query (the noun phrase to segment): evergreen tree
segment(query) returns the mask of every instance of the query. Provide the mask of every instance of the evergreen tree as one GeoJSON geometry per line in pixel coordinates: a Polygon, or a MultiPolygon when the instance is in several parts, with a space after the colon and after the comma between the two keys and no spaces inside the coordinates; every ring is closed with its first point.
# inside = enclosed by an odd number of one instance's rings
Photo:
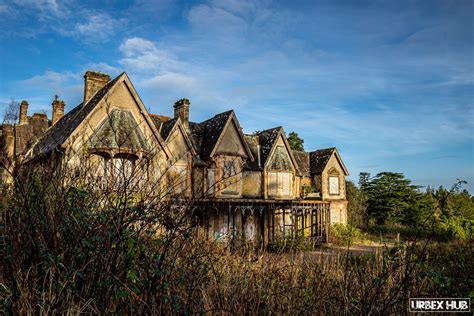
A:
{"type": "Polygon", "coordinates": [[[304,140],[298,136],[298,134],[294,132],[290,132],[288,137],[287,139],[291,148],[292,149],[298,151],[304,151],[304,140]]]}

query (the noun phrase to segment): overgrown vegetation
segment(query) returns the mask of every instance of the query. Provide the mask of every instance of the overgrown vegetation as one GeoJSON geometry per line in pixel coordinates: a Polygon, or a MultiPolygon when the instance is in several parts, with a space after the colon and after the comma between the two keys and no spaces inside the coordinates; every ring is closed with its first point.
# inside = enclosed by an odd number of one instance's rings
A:
{"type": "MultiPolygon", "coordinates": [[[[89,178],[77,173],[65,174],[66,170],[52,171],[48,169],[30,167],[20,172],[13,186],[3,189],[0,202],[2,257],[0,297],[3,311],[21,314],[140,313],[194,313],[271,314],[275,313],[320,314],[352,313],[363,314],[405,313],[409,296],[472,296],[473,280],[462,276],[472,274],[471,244],[458,242],[447,246],[414,241],[367,256],[354,257],[343,252],[326,255],[298,251],[307,249],[307,243],[302,236],[287,237],[272,246],[276,252],[297,251],[289,253],[256,253],[253,249],[231,251],[227,244],[199,239],[194,236],[190,201],[166,200],[156,189],[140,194],[126,188],[134,182],[121,181],[119,187],[98,186],[89,178]]],[[[345,244],[352,242],[363,235],[357,228],[335,226],[345,244]]]]}
{"type": "Polygon", "coordinates": [[[368,179],[360,189],[354,185],[348,184],[349,213],[352,226],[334,226],[333,235],[341,244],[348,245],[365,238],[365,234],[355,226],[381,222],[382,226],[369,225],[368,228],[392,227],[396,233],[405,227],[411,240],[366,256],[352,256],[350,252],[320,254],[305,251],[312,247],[302,235],[296,234],[274,241],[269,247],[274,253],[261,253],[243,241],[238,249],[222,242],[214,242],[196,237],[193,200],[174,195],[173,187],[163,186],[160,177],[151,184],[144,181],[143,168],[131,168],[124,164],[112,171],[113,181],[107,181],[95,175],[93,167],[86,163],[72,169],[65,165],[26,165],[15,170],[12,185],[1,188],[0,203],[0,302],[4,314],[204,314],[208,313],[225,314],[401,314],[406,312],[409,297],[473,297],[474,281],[467,277],[473,272],[472,243],[463,240],[472,239],[472,197],[458,185],[449,191],[440,189],[421,193],[398,175],[382,175],[368,179]],[[430,214],[426,205],[413,209],[406,204],[412,201],[416,207],[426,200],[435,212],[430,223],[434,228],[459,241],[443,244],[432,244],[423,216],[430,214]],[[421,224],[426,238],[420,239],[411,221],[421,224]],[[391,208],[375,203],[376,198],[389,200],[391,208]],[[390,195],[394,188],[400,191],[390,195]],[[398,185],[392,186],[391,179],[398,185]]]}
{"type": "Polygon", "coordinates": [[[432,236],[442,240],[452,240],[456,239],[469,241],[473,239],[474,223],[474,198],[467,190],[463,190],[462,186],[466,181],[458,181],[450,190],[440,187],[436,190],[429,187],[424,191],[414,185],[400,173],[382,172],[373,177],[366,173],[360,173],[359,188],[349,181],[347,185],[347,191],[349,222],[353,225],[363,228],[371,233],[382,234],[400,234],[404,237],[409,238],[420,236],[432,236]]]}
{"type": "Polygon", "coordinates": [[[335,224],[332,226],[331,237],[332,237],[331,242],[341,245],[345,245],[349,246],[355,243],[365,241],[367,237],[366,233],[362,232],[362,230],[349,224],[345,225],[341,224],[335,224]]]}
{"type": "Polygon", "coordinates": [[[312,244],[301,232],[296,234],[289,234],[283,237],[278,237],[269,244],[268,249],[270,252],[279,253],[293,252],[308,251],[314,249],[312,244]]]}

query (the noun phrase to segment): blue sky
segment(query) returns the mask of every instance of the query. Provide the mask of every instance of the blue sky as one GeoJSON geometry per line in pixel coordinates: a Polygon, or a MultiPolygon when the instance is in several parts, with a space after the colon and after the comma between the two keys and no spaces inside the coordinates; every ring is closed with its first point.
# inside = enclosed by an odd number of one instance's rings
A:
{"type": "Polygon", "coordinates": [[[286,132],[295,131],[305,139],[305,150],[337,146],[351,174],[350,179],[357,181],[359,172],[366,171],[375,174],[382,171],[402,172],[417,185],[451,186],[457,178],[467,180],[469,191],[474,191],[474,1],[264,1],[228,0],[195,2],[139,0],[135,1],[24,0],[0,1],[0,111],[12,99],[28,99],[31,111],[46,111],[50,117],[53,94],[65,99],[67,111],[82,101],[83,73],[88,69],[100,70],[114,76],[124,71],[128,73],[146,106],[154,113],[172,115],[172,103],[185,96],[191,100],[191,121],[201,121],[219,112],[234,108],[245,133],[282,125],[286,132]]]}

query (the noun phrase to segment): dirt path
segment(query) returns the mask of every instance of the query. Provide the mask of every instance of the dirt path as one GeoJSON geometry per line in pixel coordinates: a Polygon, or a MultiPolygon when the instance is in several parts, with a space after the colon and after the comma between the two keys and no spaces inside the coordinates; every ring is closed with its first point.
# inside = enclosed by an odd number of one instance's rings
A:
{"type": "Polygon", "coordinates": [[[349,251],[351,255],[359,255],[374,254],[382,251],[387,248],[391,248],[395,245],[391,243],[384,244],[380,243],[372,243],[370,244],[356,244],[352,245],[348,248],[347,246],[327,245],[321,247],[321,248],[311,251],[310,254],[325,256],[330,256],[345,255],[349,251]]]}

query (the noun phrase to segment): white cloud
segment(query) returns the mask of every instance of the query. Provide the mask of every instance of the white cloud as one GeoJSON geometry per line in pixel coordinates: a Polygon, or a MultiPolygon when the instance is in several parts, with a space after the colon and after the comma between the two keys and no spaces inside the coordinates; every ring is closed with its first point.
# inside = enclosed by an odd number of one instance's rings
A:
{"type": "Polygon", "coordinates": [[[178,60],[177,57],[165,49],[159,49],[152,41],[137,37],[126,39],[119,48],[125,57],[118,62],[123,65],[132,72],[137,72],[144,71],[151,72],[162,71],[160,72],[169,71],[175,71],[183,67],[183,63],[178,60]]]}
{"type": "Polygon", "coordinates": [[[13,1],[16,5],[20,6],[35,9],[45,13],[50,13],[56,15],[60,13],[62,7],[60,6],[56,0],[15,0],[13,1]]]}
{"type": "Polygon", "coordinates": [[[105,13],[89,12],[85,12],[80,15],[85,17],[85,18],[74,24],[71,30],[68,26],[60,25],[58,26],[57,31],[62,35],[76,38],[79,40],[90,43],[94,43],[102,41],[106,41],[114,36],[127,22],[125,19],[116,19],[105,13]]]}
{"type": "Polygon", "coordinates": [[[176,73],[164,73],[142,81],[141,85],[145,88],[149,88],[166,90],[171,89],[184,91],[188,91],[196,87],[196,80],[190,76],[184,74],[176,73]]]}

